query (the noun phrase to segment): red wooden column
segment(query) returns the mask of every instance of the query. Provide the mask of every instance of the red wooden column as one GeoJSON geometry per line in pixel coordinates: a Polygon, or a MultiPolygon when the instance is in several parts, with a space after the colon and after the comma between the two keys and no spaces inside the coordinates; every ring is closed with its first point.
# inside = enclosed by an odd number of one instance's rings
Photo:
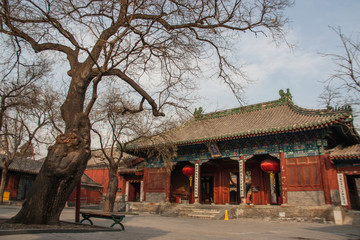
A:
{"type": "Polygon", "coordinates": [[[166,198],[166,202],[170,202],[170,198],[171,186],[171,171],[167,171],[167,169],[164,169],[164,170],[166,174],[166,183],[165,188],[166,198]]]}
{"type": "Polygon", "coordinates": [[[146,201],[146,195],[148,191],[148,177],[149,179],[148,175],[149,173],[148,168],[144,168],[143,183],[144,184],[143,187],[143,195],[144,193],[143,201],[146,201]]]}
{"type": "Polygon", "coordinates": [[[282,202],[283,204],[287,204],[287,187],[288,189],[287,177],[286,160],[284,156],[284,152],[282,151],[279,153],[280,157],[280,166],[281,178],[282,196],[282,202]]]}
{"type": "Polygon", "coordinates": [[[221,204],[226,204],[230,203],[230,183],[229,179],[230,173],[229,169],[225,168],[226,169],[221,169],[221,179],[220,192],[221,204]]]}
{"type": "Polygon", "coordinates": [[[326,159],[326,156],[322,155],[319,156],[320,165],[320,169],[323,188],[324,194],[325,204],[331,204],[331,197],[329,183],[328,181],[327,170],[325,163],[326,159]]]}
{"type": "Polygon", "coordinates": [[[197,160],[195,164],[194,184],[194,192],[193,190],[194,198],[194,203],[200,203],[200,183],[201,185],[200,181],[201,177],[200,176],[200,160],[197,160]]]}

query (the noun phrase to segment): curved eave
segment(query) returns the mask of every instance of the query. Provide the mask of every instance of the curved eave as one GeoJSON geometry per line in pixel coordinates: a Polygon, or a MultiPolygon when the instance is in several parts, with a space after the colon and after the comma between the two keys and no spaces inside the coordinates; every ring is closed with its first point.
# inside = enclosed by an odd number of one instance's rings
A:
{"type": "MultiPolygon", "coordinates": [[[[171,143],[178,146],[182,146],[212,142],[231,140],[256,137],[273,135],[289,133],[294,132],[298,132],[309,131],[317,129],[322,129],[338,123],[347,119],[347,117],[339,119],[335,119],[331,122],[326,123],[322,121],[315,123],[309,123],[301,125],[297,125],[290,127],[279,127],[268,129],[264,129],[248,131],[244,132],[236,133],[229,135],[218,136],[199,139],[194,139],[182,141],[178,141],[171,143]]],[[[146,150],[156,147],[154,146],[159,146],[162,144],[156,144],[152,145],[142,146],[130,148],[127,150],[133,151],[146,150]]]]}
{"type": "Polygon", "coordinates": [[[7,170],[9,171],[28,174],[35,175],[36,175],[40,172],[36,170],[30,170],[14,169],[10,168],[10,169],[7,170]]]}
{"type": "Polygon", "coordinates": [[[189,140],[174,142],[174,144],[179,145],[186,145],[203,143],[217,141],[229,140],[245,138],[262,136],[280,134],[294,132],[299,132],[325,128],[331,126],[340,122],[348,121],[349,116],[341,114],[337,117],[332,118],[330,122],[320,121],[316,122],[290,126],[284,127],[276,127],[268,129],[251,130],[234,134],[221,136],[212,137],[200,139],[189,140]]]}
{"type": "Polygon", "coordinates": [[[355,154],[353,155],[342,155],[334,156],[330,157],[331,160],[336,161],[351,160],[357,159],[360,160],[360,155],[355,155],[355,154]]]}
{"type": "Polygon", "coordinates": [[[217,118],[225,117],[229,115],[243,114],[244,113],[260,111],[267,109],[274,108],[285,105],[290,107],[293,112],[303,115],[322,116],[329,116],[338,117],[349,116],[352,114],[352,110],[349,105],[342,107],[334,109],[309,109],[298,106],[289,98],[284,98],[286,99],[281,99],[247,106],[239,108],[230,109],[216,112],[206,114],[202,114],[185,123],[184,126],[190,124],[191,122],[217,118]]]}
{"type": "Polygon", "coordinates": [[[102,188],[104,187],[100,184],[96,183],[81,183],[82,186],[91,187],[98,188],[102,188]]]}
{"type": "Polygon", "coordinates": [[[325,128],[325,127],[333,124],[323,124],[314,126],[309,124],[300,128],[296,127],[288,128],[281,127],[268,129],[263,130],[263,129],[252,131],[243,132],[229,135],[212,137],[201,139],[199,139],[184,141],[175,142],[174,144],[179,145],[187,145],[204,143],[217,141],[232,140],[246,138],[250,138],[255,137],[272,135],[288,133],[295,132],[299,132],[308,131],[312,130],[325,128]]]}
{"type": "Polygon", "coordinates": [[[118,171],[118,174],[132,174],[139,175],[139,176],[144,174],[144,170],[142,169],[122,169],[118,171]]]}

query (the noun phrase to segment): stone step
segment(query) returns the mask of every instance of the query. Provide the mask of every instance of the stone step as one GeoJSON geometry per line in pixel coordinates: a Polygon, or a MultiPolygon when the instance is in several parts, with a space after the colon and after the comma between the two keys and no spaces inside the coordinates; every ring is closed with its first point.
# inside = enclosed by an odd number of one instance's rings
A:
{"type": "Polygon", "coordinates": [[[215,214],[190,214],[186,216],[194,218],[197,218],[208,219],[212,219],[217,215],[215,214]]]}
{"type": "Polygon", "coordinates": [[[200,218],[205,219],[212,219],[218,214],[221,212],[221,209],[215,209],[212,207],[203,207],[189,206],[185,206],[180,208],[177,210],[177,216],[182,217],[200,218]]]}
{"type": "Polygon", "coordinates": [[[209,208],[199,207],[183,207],[179,208],[179,209],[187,211],[195,210],[206,211],[220,211],[223,210],[219,208],[215,208],[207,207],[209,208]]]}
{"type": "Polygon", "coordinates": [[[360,225],[360,211],[353,211],[353,220],[352,224],[355,225],[360,225]]]}
{"type": "Polygon", "coordinates": [[[186,210],[181,209],[176,212],[187,214],[193,213],[197,213],[202,214],[202,213],[207,214],[217,214],[221,211],[217,210],[204,210],[200,209],[186,210]]]}
{"type": "Polygon", "coordinates": [[[349,210],[344,213],[343,220],[343,224],[354,225],[360,225],[360,211],[353,210],[349,210]]]}
{"type": "Polygon", "coordinates": [[[134,207],[132,207],[128,209],[130,210],[128,211],[139,211],[139,208],[134,207]]]}
{"type": "Polygon", "coordinates": [[[218,213],[221,211],[217,209],[193,209],[194,212],[205,212],[218,213]]]}

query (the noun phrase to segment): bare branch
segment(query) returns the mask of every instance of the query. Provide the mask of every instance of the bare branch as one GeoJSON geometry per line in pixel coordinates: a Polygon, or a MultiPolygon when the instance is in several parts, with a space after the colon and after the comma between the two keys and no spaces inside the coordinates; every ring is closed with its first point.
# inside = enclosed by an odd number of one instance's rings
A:
{"type": "MultiPolygon", "coordinates": [[[[132,79],[123,72],[118,69],[113,69],[104,74],[106,76],[112,75],[113,76],[117,76],[119,77],[131,86],[134,90],[140,94],[143,98],[142,102],[144,101],[144,99],[149,103],[152,108],[152,109],[154,116],[165,116],[165,114],[159,111],[159,110],[156,103],[152,97],[140,86],[132,79]]],[[[141,104],[140,106],[142,106],[142,103],[141,104]]]]}
{"type": "Polygon", "coordinates": [[[321,55],[331,58],[337,66],[330,78],[326,81],[327,83],[327,92],[333,91],[347,95],[342,97],[347,104],[353,103],[358,104],[360,103],[360,50],[360,41],[353,40],[351,37],[352,36],[348,37],[343,34],[340,27],[336,28],[331,27],[332,30],[337,34],[341,41],[343,52],[342,54],[331,53],[323,54],[321,55]],[[350,97],[348,93],[352,93],[350,97]]]}

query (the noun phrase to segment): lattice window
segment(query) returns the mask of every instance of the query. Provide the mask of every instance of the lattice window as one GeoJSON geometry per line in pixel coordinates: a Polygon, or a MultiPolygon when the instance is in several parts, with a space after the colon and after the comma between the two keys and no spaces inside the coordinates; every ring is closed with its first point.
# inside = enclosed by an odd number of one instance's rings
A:
{"type": "Polygon", "coordinates": [[[289,188],[295,188],[299,189],[304,188],[308,188],[317,189],[321,187],[320,174],[320,170],[318,157],[302,157],[300,158],[293,158],[287,159],[287,167],[288,171],[287,172],[288,182],[289,188]]]}
{"type": "Polygon", "coordinates": [[[166,185],[166,173],[149,173],[148,184],[148,191],[161,191],[165,189],[166,185]]]}

